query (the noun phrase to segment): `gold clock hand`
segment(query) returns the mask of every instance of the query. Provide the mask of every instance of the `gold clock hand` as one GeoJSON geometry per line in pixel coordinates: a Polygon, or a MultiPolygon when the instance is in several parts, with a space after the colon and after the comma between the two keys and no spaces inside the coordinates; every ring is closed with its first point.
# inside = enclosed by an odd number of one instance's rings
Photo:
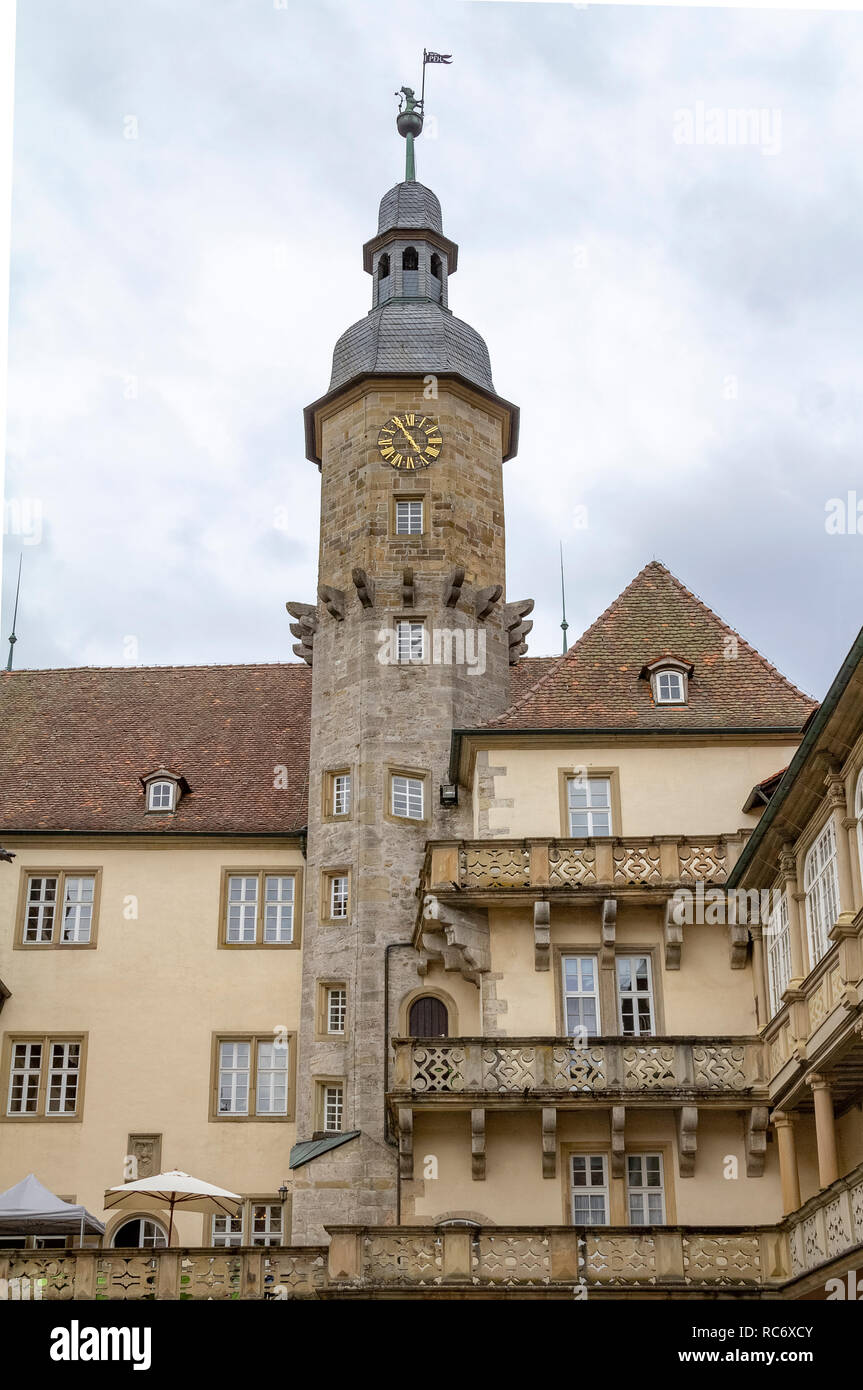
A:
{"type": "Polygon", "coordinates": [[[394,416],[392,417],[416,453],[421,454],[422,451],[409,432],[404,424],[400,421],[398,417],[394,416]]]}

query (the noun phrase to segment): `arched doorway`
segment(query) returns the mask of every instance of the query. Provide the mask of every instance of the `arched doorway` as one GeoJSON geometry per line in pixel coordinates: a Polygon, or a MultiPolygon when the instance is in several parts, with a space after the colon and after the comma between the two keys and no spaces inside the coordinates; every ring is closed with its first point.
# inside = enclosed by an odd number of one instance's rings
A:
{"type": "Polygon", "coordinates": [[[449,1033],[448,1011],[445,1004],[439,998],[432,996],[421,996],[413,1001],[409,1009],[408,1028],[411,1037],[447,1037],[449,1033]]]}

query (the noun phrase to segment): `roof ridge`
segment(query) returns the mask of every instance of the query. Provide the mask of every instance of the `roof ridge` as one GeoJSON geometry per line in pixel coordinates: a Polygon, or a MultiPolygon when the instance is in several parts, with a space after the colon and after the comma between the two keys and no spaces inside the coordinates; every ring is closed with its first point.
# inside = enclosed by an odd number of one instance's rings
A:
{"type": "Polygon", "coordinates": [[[647,570],[654,566],[670,574],[666,567],[656,560],[645,565],[580,635],[566,652],[557,657],[551,659],[553,663],[550,668],[539,676],[537,680],[515,703],[508,706],[506,710],[492,720],[487,721],[486,727],[494,725],[514,713],[547,681],[556,675],[562,664],[568,661],[590,634],[609,614],[647,570]]]}
{"type": "Polygon", "coordinates": [[[724,631],[735,637],[760,664],[772,674],[776,676],[795,694],[817,705],[816,699],[799,688],[736,629],[732,627],[709,605],[689,588],[672,572],[658,562],[654,562],[667,574],[675,586],[710,616],[717,621],[724,631]]]}

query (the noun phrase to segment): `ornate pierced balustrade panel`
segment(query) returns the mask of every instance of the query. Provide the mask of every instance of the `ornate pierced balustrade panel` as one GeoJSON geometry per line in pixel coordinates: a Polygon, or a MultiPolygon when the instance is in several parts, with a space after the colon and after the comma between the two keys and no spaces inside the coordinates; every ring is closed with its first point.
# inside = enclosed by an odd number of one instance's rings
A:
{"type": "Polygon", "coordinates": [[[801,1275],[851,1250],[863,1250],[863,1164],[854,1171],[808,1202],[799,1214],[788,1218],[788,1228],[792,1274],[801,1275]]]}
{"type": "Polygon", "coordinates": [[[460,1038],[434,1042],[395,1040],[397,1080],[390,1095],[411,1095],[415,1098],[464,1095],[466,1101],[473,1095],[530,1097],[621,1093],[702,1093],[711,1099],[736,1096],[765,1086],[761,1075],[762,1044],[757,1040],[720,1039],[703,1043],[673,1039],[590,1039],[581,1044],[570,1039],[504,1038],[460,1038]]]}
{"type": "Polygon", "coordinates": [[[243,1261],[241,1254],[227,1250],[211,1254],[197,1254],[184,1256],[181,1261],[180,1285],[182,1298],[199,1300],[218,1301],[240,1298],[242,1287],[243,1261]]]}
{"type": "Polygon", "coordinates": [[[658,845],[642,844],[615,844],[613,852],[613,883],[618,886],[629,885],[633,886],[650,885],[659,885],[663,879],[661,853],[658,845]]]}
{"type": "Polygon", "coordinates": [[[460,865],[462,886],[466,888],[526,888],[530,883],[529,854],[527,847],[516,845],[496,845],[492,842],[470,842],[460,850],[460,865]]]}
{"type": "Polygon", "coordinates": [[[76,1269],[76,1260],[74,1254],[69,1256],[41,1254],[36,1251],[16,1251],[11,1260],[8,1278],[19,1282],[13,1286],[11,1296],[47,1300],[71,1300],[74,1296],[76,1269]]]}
{"type": "Polygon", "coordinates": [[[313,1294],[326,1283],[326,1260],[323,1254],[312,1250],[308,1254],[294,1250],[271,1247],[264,1252],[262,1273],[265,1298],[280,1297],[300,1297],[313,1294]]]}
{"type": "Polygon", "coordinates": [[[97,1300],[115,1300],[130,1301],[155,1299],[159,1283],[160,1259],[154,1250],[125,1254],[118,1251],[101,1254],[96,1263],[95,1296],[97,1300]]]}
{"type": "Polygon", "coordinates": [[[597,1231],[586,1231],[584,1239],[584,1272],[588,1283],[593,1281],[604,1284],[622,1284],[655,1283],[657,1272],[656,1242],[652,1234],[638,1235],[615,1233],[604,1234],[597,1231]]]}
{"type": "Polygon", "coordinates": [[[597,884],[596,852],[594,847],[559,844],[548,848],[548,875],[550,887],[575,888],[597,884]]]}
{"type": "Polygon", "coordinates": [[[440,1237],[431,1232],[427,1236],[414,1233],[405,1235],[370,1233],[364,1242],[363,1259],[363,1277],[372,1283],[386,1283],[427,1285],[440,1283],[442,1275],[442,1245],[440,1237]]]}
{"type": "Polygon", "coordinates": [[[678,847],[679,875],[681,882],[695,882],[699,881],[722,883],[727,879],[727,858],[725,845],[723,841],[698,843],[690,841],[681,841],[678,847]]]}
{"type": "Polygon", "coordinates": [[[730,1235],[696,1234],[683,1236],[684,1277],[687,1284],[734,1285],[760,1283],[762,1276],[761,1249],[758,1236],[754,1234],[730,1235]]]}
{"type": "Polygon", "coordinates": [[[548,1283],[551,1277],[551,1260],[549,1239],[545,1233],[498,1235],[483,1232],[473,1244],[471,1263],[473,1281],[511,1286],[530,1286],[548,1283]]]}

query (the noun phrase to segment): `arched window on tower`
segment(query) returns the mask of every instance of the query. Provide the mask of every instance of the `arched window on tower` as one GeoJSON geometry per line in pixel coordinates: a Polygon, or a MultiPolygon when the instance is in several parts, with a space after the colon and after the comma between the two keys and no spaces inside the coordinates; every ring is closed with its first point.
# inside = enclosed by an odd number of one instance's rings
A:
{"type": "Polygon", "coordinates": [[[417,250],[411,246],[405,249],[402,256],[403,285],[402,293],[409,296],[418,295],[419,291],[419,259],[417,250]]]}
{"type": "Polygon", "coordinates": [[[436,302],[440,303],[442,300],[442,265],[440,257],[436,253],[431,255],[430,268],[430,297],[436,302]]]}
{"type": "Polygon", "coordinates": [[[376,302],[381,303],[390,296],[392,283],[390,275],[390,255],[384,251],[379,258],[377,269],[377,295],[376,302]]]}
{"type": "Polygon", "coordinates": [[[435,996],[421,996],[413,1001],[410,1007],[408,1021],[408,1030],[411,1037],[447,1037],[449,1024],[447,1006],[435,996]]]}

